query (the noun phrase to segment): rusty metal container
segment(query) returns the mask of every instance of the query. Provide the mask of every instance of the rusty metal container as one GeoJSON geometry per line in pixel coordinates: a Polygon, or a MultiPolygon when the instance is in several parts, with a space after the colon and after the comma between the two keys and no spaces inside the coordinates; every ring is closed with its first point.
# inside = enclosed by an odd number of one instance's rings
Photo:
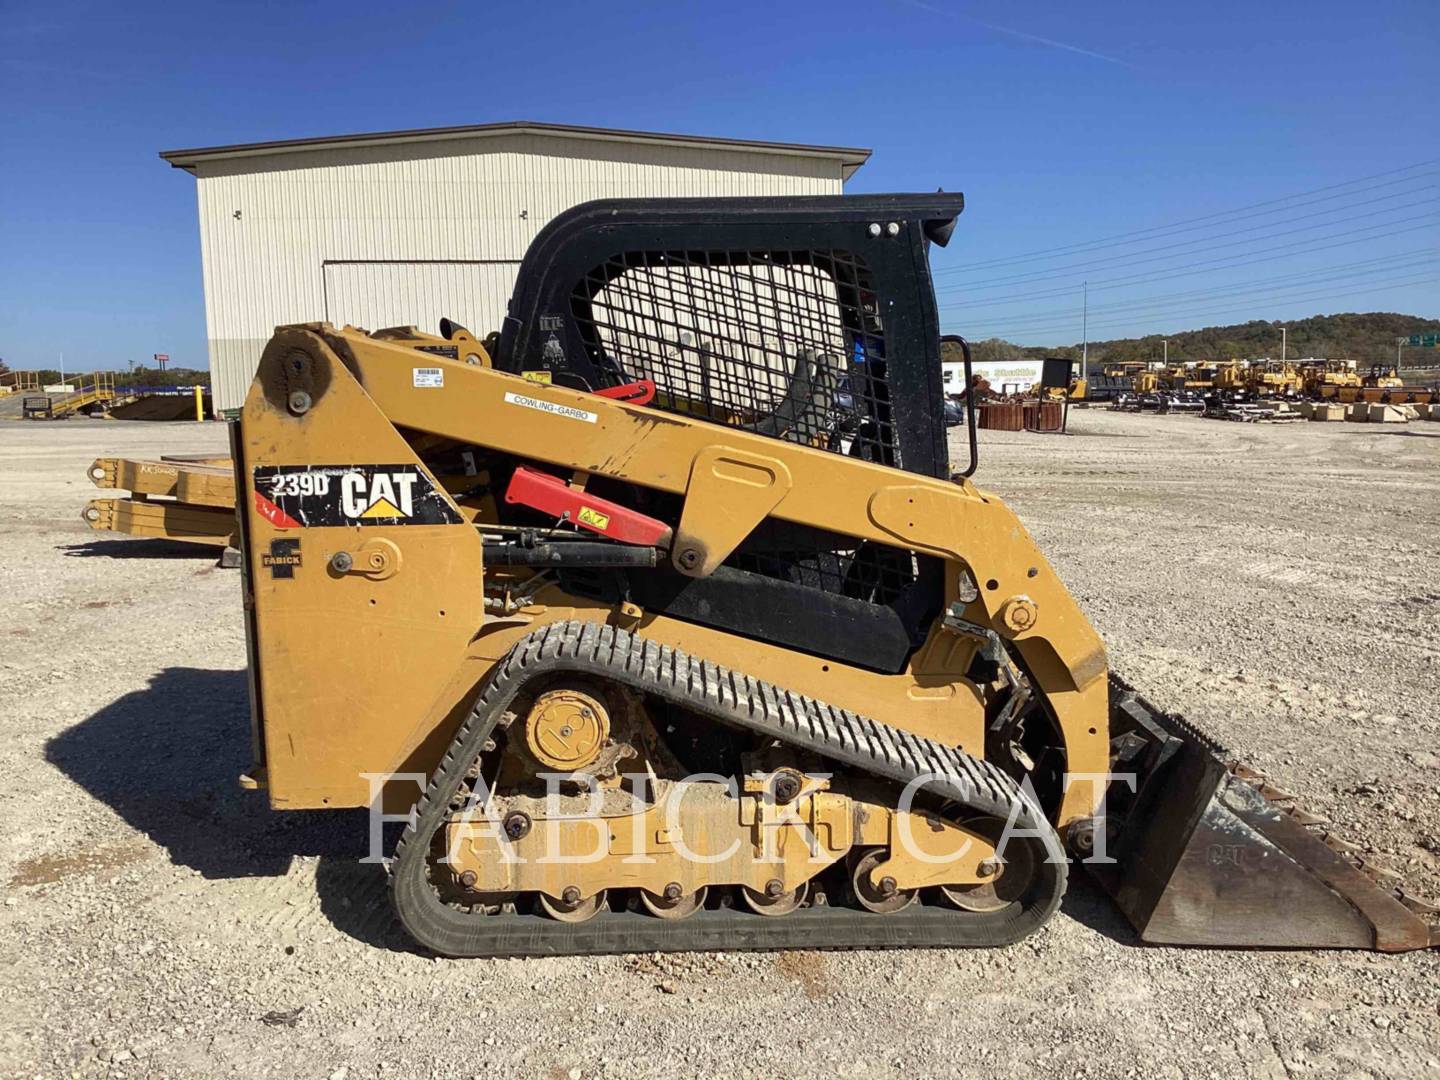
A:
{"type": "Polygon", "coordinates": [[[1024,405],[1024,428],[1031,431],[1042,432],[1059,432],[1063,430],[1063,406],[1061,402],[1043,401],[1026,401],[1024,405]]]}
{"type": "Polygon", "coordinates": [[[1025,426],[1022,403],[1009,401],[988,403],[979,407],[979,427],[994,430],[1019,431],[1025,426]]]}

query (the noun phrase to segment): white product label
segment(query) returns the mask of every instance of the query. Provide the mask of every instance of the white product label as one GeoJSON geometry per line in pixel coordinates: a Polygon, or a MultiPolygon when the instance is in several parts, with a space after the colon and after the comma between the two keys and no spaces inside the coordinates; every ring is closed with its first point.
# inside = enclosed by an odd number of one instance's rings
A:
{"type": "Polygon", "coordinates": [[[539,399],[525,395],[512,392],[506,392],[503,399],[508,403],[563,417],[588,423],[596,423],[599,417],[596,413],[539,399]]]}
{"type": "Polygon", "coordinates": [[[444,373],[443,368],[413,368],[413,387],[418,388],[444,388],[444,373]]]}

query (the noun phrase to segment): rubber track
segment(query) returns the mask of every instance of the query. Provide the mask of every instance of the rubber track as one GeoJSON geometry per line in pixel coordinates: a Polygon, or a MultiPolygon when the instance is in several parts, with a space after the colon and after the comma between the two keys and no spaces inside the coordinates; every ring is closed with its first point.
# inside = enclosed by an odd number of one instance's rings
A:
{"type": "Polygon", "coordinates": [[[1059,841],[1040,809],[998,768],[960,751],[716,665],[617,628],[590,622],[551,623],[522,638],[493,670],[472,711],[436,771],[396,849],[391,882],[392,899],[403,925],[420,943],[446,956],[558,955],[649,951],[986,946],[1007,945],[1033,932],[1053,914],[1064,894],[1067,867],[1059,841]],[[603,912],[583,924],[566,924],[534,914],[475,915],[448,907],[434,892],[426,871],[432,837],[445,821],[450,801],[503,712],[532,678],[557,674],[587,675],[620,683],[727,724],[762,734],[902,785],[928,773],[925,791],[1003,820],[1014,812],[1020,830],[1037,830],[1045,850],[1028,902],[983,914],[917,904],[899,913],[883,914],[817,905],[777,918],[726,908],[702,911],[683,921],[665,921],[635,912],[603,912]]]}

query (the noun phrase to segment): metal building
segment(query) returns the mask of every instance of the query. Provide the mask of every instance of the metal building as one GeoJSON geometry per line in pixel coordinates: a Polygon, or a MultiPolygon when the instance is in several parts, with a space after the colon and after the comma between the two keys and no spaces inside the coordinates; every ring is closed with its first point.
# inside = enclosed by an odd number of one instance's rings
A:
{"type": "Polygon", "coordinates": [[[371,329],[408,323],[432,331],[444,315],[482,335],[499,327],[519,262],[535,233],[560,211],[596,198],[835,194],[870,154],[864,149],[739,140],[521,122],[165,151],[160,157],[196,176],[210,366],[217,412],[240,408],[262,349],[276,324],[321,320],[371,329]]]}

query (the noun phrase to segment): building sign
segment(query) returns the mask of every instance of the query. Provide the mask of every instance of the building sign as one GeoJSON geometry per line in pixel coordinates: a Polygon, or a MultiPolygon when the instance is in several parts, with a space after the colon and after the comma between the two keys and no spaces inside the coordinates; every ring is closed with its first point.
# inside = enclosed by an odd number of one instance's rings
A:
{"type": "MultiPolygon", "coordinates": [[[[1025,391],[1042,380],[1042,361],[1020,360],[1017,361],[972,363],[972,371],[989,383],[995,393],[1025,391]]],[[[942,363],[942,374],[944,393],[948,396],[957,396],[965,390],[964,364],[956,362],[942,363]]]]}

